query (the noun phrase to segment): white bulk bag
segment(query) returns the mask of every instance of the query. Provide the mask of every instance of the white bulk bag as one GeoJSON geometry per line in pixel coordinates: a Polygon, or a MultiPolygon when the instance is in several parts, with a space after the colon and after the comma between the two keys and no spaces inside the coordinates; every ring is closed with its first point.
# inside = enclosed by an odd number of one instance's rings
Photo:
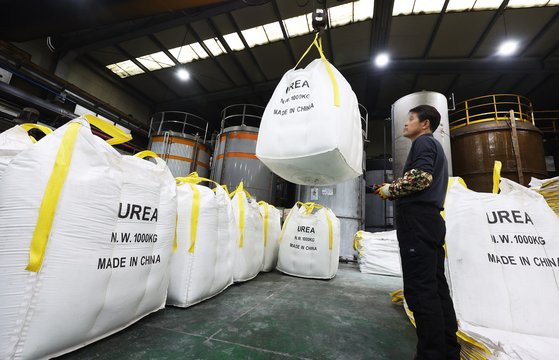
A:
{"type": "Polygon", "coordinates": [[[244,188],[242,181],[234,192],[231,193],[233,209],[238,232],[238,239],[235,245],[234,278],[235,283],[249,280],[255,277],[262,270],[264,255],[264,239],[263,220],[259,210],[258,204],[244,188]]]}
{"type": "MultiPolygon", "coordinates": [[[[16,156],[9,164],[0,182],[0,261],[3,269],[0,273],[0,359],[27,359],[50,358],[76,349],[118,331],[164,306],[168,284],[168,266],[172,250],[176,213],[176,188],[174,179],[164,162],[157,158],[157,165],[137,157],[123,156],[101,139],[92,134],[88,122],[81,118],[66,124],[16,156]]],[[[129,140],[115,127],[105,122],[94,123],[97,128],[106,126],[123,137],[109,140],[113,143],[129,140]]]]}
{"type": "Polygon", "coordinates": [[[210,188],[196,184],[209,179],[200,178],[197,173],[193,173],[186,177],[177,178],[177,198],[178,202],[177,213],[177,225],[176,236],[177,248],[172,257],[170,272],[170,280],[167,304],[183,307],[188,307],[218,294],[224,290],[233,283],[233,247],[238,238],[231,236],[231,225],[235,223],[232,214],[232,207],[228,194],[221,186],[216,186],[215,193],[210,188]]]}
{"type": "Polygon", "coordinates": [[[559,300],[559,220],[541,195],[507,179],[501,179],[501,194],[478,193],[465,188],[455,181],[451,185],[447,195],[445,208],[447,233],[446,240],[448,258],[449,282],[461,330],[474,339],[478,339],[488,346],[497,359],[556,359],[559,342],[559,314],[557,307],[559,300]]]}
{"type": "Polygon", "coordinates": [[[315,39],[303,57],[315,45],[322,57],[313,61],[304,69],[291,69],[281,79],[265,109],[260,126],[256,149],[256,156],[277,175],[293,183],[305,185],[330,185],[352,179],[362,174],[362,164],[363,142],[360,115],[357,99],[348,82],[325,58],[319,41],[315,39]]]}
{"type": "Polygon", "coordinates": [[[280,222],[281,212],[272,205],[268,204],[263,201],[259,201],[260,208],[260,212],[262,216],[264,225],[264,258],[262,271],[267,272],[271,271],[276,267],[279,248],[279,239],[281,235],[281,220],[280,222]]]}
{"type": "Polygon", "coordinates": [[[392,231],[379,232],[371,233],[359,230],[354,237],[354,249],[358,251],[359,257],[358,261],[361,273],[366,273],[402,277],[402,272],[400,258],[399,246],[395,229],[392,231]]]}
{"type": "Polygon", "coordinates": [[[298,202],[291,210],[283,226],[280,244],[277,269],[287,274],[296,276],[321,279],[330,279],[335,276],[338,268],[340,240],[340,221],[330,209],[314,203],[302,203],[298,202]]]}
{"type": "Polygon", "coordinates": [[[1,133],[0,134],[0,180],[4,171],[4,170],[9,163],[17,154],[26,149],[34,143],[34,139],[28,135],[28,131],[32,129],[39,129],[46,135],[53,131],[48,127],[36,124],[26,123],[27,124],[17,125],[1,133]]]}

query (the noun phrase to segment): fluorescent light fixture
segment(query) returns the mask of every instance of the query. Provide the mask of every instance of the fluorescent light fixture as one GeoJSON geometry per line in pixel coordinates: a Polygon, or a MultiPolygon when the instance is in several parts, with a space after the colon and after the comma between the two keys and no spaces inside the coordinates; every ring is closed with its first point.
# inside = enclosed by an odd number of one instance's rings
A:
{"type": "Polygon", "coordinates": [[[351,23],[353,20],[353,2],[344,4],[328,8],[328,13],[330,26],[333,27],[342,26],[351,23]]]}
{"type": "Polygon", "coordinates": [[[507,7],[512,8],[535,7],[540,7],[548,5],[549,1],[550,0],[510,0],[507,6],[507,7]]]}
{"type": "Polygon", "coordinates": [[[502,43],[499,47],[497,54],[501,56],[510,56],[515,53],[518,47],[518,42],[513,40],[507,40],[502,43]]]}
{"type": "Polygon", "coordinates": [[[396,0],[394,1],[393,12],[392,16],[401,15],[408,15],[412,13],[414,7],[415,1],[416,0],[396,0]]]}
{"type": "MultiPolygon", "coordinates": [[[[287,33],[290,38],[293,37],[307,34],[311,32],[312,24],[310,27],[307,19],[307,15],[303,15],[294,17],[283,20],[287,33]]],[[[311,20],[312,23],[312,17],[311,20]]]]}
{"type": "Polygon", "coordinates": [[[185,68],[181,67],[176,71],[176,73],[177,77],[182,81],[186,81],[190,79],[190,74],[185,68]]]}
{"type": "Polygon", "coordinates": [[[460,11],[471,10],[474,5],[476,2],[476,0],[450,0],[448,5],[447,7],[447,11],[460,11]]]}
{"type": "Polygon", "coordinates": [[[224,35],[224,39],[230,48],[235,51],[240,51],[244,49],[245,49],[245,47],[238,33],[234,32],[229,34],[224,35]]]}
{"type": "Polygon", "coordinates": [[[279,22],[272,22],[274,23],[270,23],[263,25],[264,30],[269,41],[270,42],[271,42],[284,39],[283,33],[281,29],[281,26],[279,22]]]}
{"type": "Polygon", "coordinates": [[[374,9],[374,0],[358,0],[353,3],[354,7],[353,14],[353,22],[357,22],[366,20],[373,17],[374,9]]]}
{"type": "Polygon", "coordinates": [[[245,39],[247,43],[251,48],[258,45],[262,45],[268,43],[268,39],[266,35],[266,33],[263,27],[262,26],[258,26],[245,30],[242,31],[242,34],[245,39]]]}
{"type": "Polygon", "coordinates": [[[217,38],[211,38],[213,39],[208,39],[203,41],[204,45],[209,49],[213,56],[217,56],[222,54],[226,52],[221,43],[217,38]]]}
{"type": "Polygon", "coordinates": [[[416,0],[414,5],[413,14],[417,14],[421,12],[426,13],[440,13],[444,4],[445,0],[416,0]]]}
{"type": "Polygon", "coordinates": [[[192,49],[190,45],[185,45],[185,46],[174,48],[169,50],[170,53],[181,63],[188,63],[193,61],[199,59],[199,57],[196,52],[192,49]]]}
{"type": "Polygon", "coordinates": [[[387,66],[390,61],[390,58],[388,54],[386,53],[381,53],[376,56],[374,61],[376,66],[380,68],[387,66]]]}

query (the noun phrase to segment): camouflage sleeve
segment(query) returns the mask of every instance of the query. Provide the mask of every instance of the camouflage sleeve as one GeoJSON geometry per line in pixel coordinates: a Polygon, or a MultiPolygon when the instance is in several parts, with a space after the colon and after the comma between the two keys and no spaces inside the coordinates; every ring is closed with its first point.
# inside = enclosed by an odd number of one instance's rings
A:
{"type": "Polygon", "coordinates": [[[393,198],[398,198],[406,196],[422,190],[430,186],[432,180],[432,176],[430,173],[420,170],[416,169],[412,169],[406,172],[403,177],[396,180],[391,183],[389,189],[391,194],[393,198]]]}

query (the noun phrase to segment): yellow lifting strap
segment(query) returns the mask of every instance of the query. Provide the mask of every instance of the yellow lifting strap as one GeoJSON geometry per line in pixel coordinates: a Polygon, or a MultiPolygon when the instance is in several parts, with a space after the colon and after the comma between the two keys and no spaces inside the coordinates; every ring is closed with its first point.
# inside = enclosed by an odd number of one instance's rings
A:
{"type": "Polygon", "coordinates": [[[362,250],[363,246],[362,244],[363,236],[363,232],[364,231],[360,230],[356,232],[353,239],[353,249],[356,251],[358,251],[360,258],[362,255],[362,250]]]}
{"type": "MultiPolygon", "coordinates": [[[[238,196],[239,212],[239,248],[243,248],[244,233],[244,229],[245,225],[244,221],[245,216],[244,201],[243,196],[238,196]]],[[[246,196],[251,197],[250,193],[244,189],[243,182],[241,181],[235,191],[231,192],[229,195],[232,199],[237,193],[240,195],[242,194],[246,196]]]]}
{"type": "Polygon", "coordinates": [[[258,204],[264,208],[264,219],[263,217],[264,223],[264,247],[268,246],[267,245],[268,224],[269,210],[268,208],[269,204],[264,201],[259,201],[258,204]]]}
{"type": "MultiPolygon", "coordinates": [[[[51,129],[45,126],[37,124],[31,123],[25,123],[20,125],[20,127],[24,129],[27,133],[28,132],[32,129],[37,129],[44,133],[46,135],[53,133],[51,129]]],[[[33,136],[29,135],[30,138],[33,143],[36,143],[37,141],[33,136]]]]}
{"type": "Polygon", "coordinates": [[[500,175],[502,167],[502,163],[501,162],[496,160],[494,163],[493,176],[493,188],[492,190],[493,194],[498,194],[500,185],[500,180],[501,176],[500,175]]]}
{"type": "Polygon", "coordinates": [[[54,218],[58,201],[68,174],[77,137],[82,124],[78,122],[72,122],[68,126],[58,149],[53,168],[49,177],[46,188],[39,210],[37,221],[31,242],[29,257],[29,263],[25,269],[34,272],[38,272],[42,265],[43,260],[54,218]]]}
{"type": "Polygon", "coordinates": [[[197,172],[193,172],[191,173],[185,177],[177,177],[176,180],[178,185],[182,184],[180,183],[198,184],[201,182],[209,182],[215,184],[217,188],[218,187],[222,185],[210,179],[202,177],[199,176],[197,172]]]}
{"type": "Polygon", "coordinates": [[[174,234],[174,238],[172,251],[173,253],[176,252],[178,245],[177,241],[177,237],[178,219],[178,212],[176,215],[176,220],[174,234]]]}
{"type": "Polygon", "coordinates": [[[324,64],[326,68],[332,84],[333,90],[334,100],[334,104],[336,107],[340,107],[339,87],[336,79],[330,64],[327,60],[323,52],[322,47],[322,40],[319,36],[317,32],[313,41],[301,57],[297,63],[294,68],[296,68],[303,59],[309,52],[314,45],[316,47],[324,64]]]}
{"type": "Polygon", "coordinates": [[[115,125],[109,122],[92,115],[88,114],[83,116],[90,124],[96,127],[103,132],[111,137],[111,138],[105,141],[110,145],[115,145],[124,143],[129,141],[132,139],[132,135],[125,132],[119,128],[115,125]]]}
{"type": "Polygon", "coordinates": [[[143,159],[147,157],[158,158],[160,157],[154,152],[149,150],[145,150],[135,154],[134,157],[137,157],[143,159]]]}
{"type": "Polygon", "coordinates": [[[191,216],[191,243],[188,252],[193,253],[194,251],[196,239],[198,222],[200,209],[200,192],[195,184],[189,184],[193,192],[193,196],[191,216]]]}

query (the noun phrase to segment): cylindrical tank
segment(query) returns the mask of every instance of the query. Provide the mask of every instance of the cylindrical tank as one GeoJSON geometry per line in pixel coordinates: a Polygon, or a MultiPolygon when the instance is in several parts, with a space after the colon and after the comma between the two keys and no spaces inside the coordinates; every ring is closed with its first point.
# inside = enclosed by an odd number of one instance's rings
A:
{"type": "MultiPolygon", "coordinates": [[[[353,179],[337,184],[329,186],[319,186],[297,185],[297,200],[304,202],[314,202],[327,207],[331,209],[340,221],[340,258],[347,259],[354,259],[356,254],[353,248],[353,237],[358,230],[364,229],[365,215],[365,181],[363,175],[353,179]]],[[[365,108],[360,104],[361,120],[363,124],[363,136],[365,140],[367,139],[368,123],[368,114],[365,108]]],[[[364,152],[363,159],[363,170],[364,170],[366,157],[364,152]]]]}
{"type": "Polygon", "coordinates": [[[419,105],[430,105],[436,108],[442,117],[439,126],[433,135],[441,144],[448,162],[449,177],[452,175],[452,163],[448,111],[448,103],[446,97],[440,93],[429,91],[422,91],[407,95],[397,100],[392,106],[392,141],[393,170],[394,178],[400,178],[403,174],[403,170],[412,142],[403,136],[404,125],[409,116],[409,110],[419,105]]]}
{"type": "Polygon", "coordinates": [[[275,176],[255,155],[256,144],[259,131],[258,127],[264,110],[261,106],[246,104],[235,104],[222,110],[221,130],[216,140],[211,176],[213,180],[228,187],[232,192],[242,180],[244,187],[254,197],[258,200],[263,200],[270,203],[274,203],[275,176]]]}
{"type": "Polygon", "coordinates": [[[495,159],[502,162],[501,176],[519,182],[517,163],[513,142],[513,134],[510,110],[513,110],[517,131],[518,145],[521,166],[520,170],[523,175],[523,185],[527,185],[532,177],[542,178],[547,176],[542,136],[542,132],[534,125],[531,104],[529,100],[521,96],[512,94],[490,95],[467,100],[458,104],[456,109],[451,115],[451,132],[454,170],[454,174],[463,178],[470,189],[485,192],[491,192],[493,185],[493,171],[495,159]]]}
{"type": "Polygon", "coordinates": [[[208,123],[205,119],[190,113],[175,111],[165,111],[153,115],[151,120],[150,129],[150,141],[149,148],[165,160],[174,177],[185,176],[194,171],[198,172],[201,177],[208,177],[210,169],[210,157],[211,151],[209,142],[207,138],[208,123]]]}

